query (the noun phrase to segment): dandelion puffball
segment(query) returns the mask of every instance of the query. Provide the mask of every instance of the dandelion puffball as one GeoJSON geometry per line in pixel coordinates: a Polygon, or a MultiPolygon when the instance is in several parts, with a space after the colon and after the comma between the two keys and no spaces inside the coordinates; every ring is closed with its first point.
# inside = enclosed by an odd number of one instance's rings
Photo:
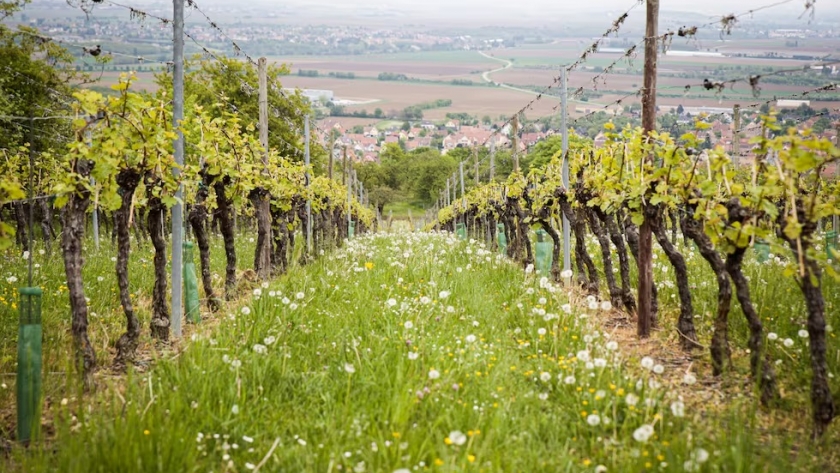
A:
{"type": "Polygon", "coordinates": [[[447,437],[453,445],[460,446],[465,444],[467,440],[467,436],[460,431],[456,430],[450,432],[449,436],[447,437]]]}
{"type": "Polygon", "coordinates": [[[640,442],[647,442],[654,432],[654,427],[648,424],[644,424],[635,430],[633,434],[634,439],[640,442]]]}

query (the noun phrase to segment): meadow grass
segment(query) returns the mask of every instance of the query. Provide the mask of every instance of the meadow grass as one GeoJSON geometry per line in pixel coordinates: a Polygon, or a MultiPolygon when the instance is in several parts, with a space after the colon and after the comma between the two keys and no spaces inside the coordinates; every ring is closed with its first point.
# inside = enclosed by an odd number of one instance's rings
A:
{"type": "MultiPolygon", "coordinates": [[[[63,399],[53,399],[54,434],[44,443],[14,450],[7,465],[11,470],[87,472],[140,471],[575,471],[808,471],[835,468],[836,452],[807,441],[807,341],[797,336],[801,306],[774,261],[748,266],[767,328],[794,345],[769,344],[789,404],[770,412],[757,408],[742,372],[726,376],[722,382],[707,376],[707,353],[698,354],[691,365],[674,365],[674,345],[667,346],[674,309],[669,269],[658,254],[656,270],[661,286],[663,331],[656,334],[665,349],[648,350],[606,323],[620,315],[595,298],[585,298],[521,268],[476,243],[461,242],[446,234],[406,234],[362,236],[311,264],[254,290],[247,305],[225,309],[216,323],[188,328],[188,339],[176,354],[157,358],[151,370],[105,379],[96,394],[82,397],[67,386],[63,399]]],[[[707,341],[714,289],[697,256],[689,255],[696,287],[700,335],[707,341]]],[[[733,312],[733,348],[743,347],[744,326],[733,312]]],[[[837,441],[836,428],[829,432],[826,444],[837,441]]],[[[736,365],[745,363],[737,348],[736,365]]],[[[838,349],[833,336],[828,347],[838,349]]],[[[836,291],[829,296],[836,308],[836,291]]]]}

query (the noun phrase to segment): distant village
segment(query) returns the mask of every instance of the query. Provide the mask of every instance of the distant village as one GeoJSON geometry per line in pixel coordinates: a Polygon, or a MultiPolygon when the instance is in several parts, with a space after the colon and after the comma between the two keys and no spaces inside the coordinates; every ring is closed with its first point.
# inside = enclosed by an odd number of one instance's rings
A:
{"type": "MultiPolygon", "coordinates": [[[[408,127],[395,122],[388,126],[345,126],[341,117],[331,117],[321,120],[319,142],[326,144],[333,140],[331,149],[337,158],[342,159],[345,152],[347,158],[357,163],[379,162],[379,154],[387,144],[396,144],[408,152],[421,148],[434,148],[444,154],[456,148],[481,146],[497,149],[510,149],[513,144],[511,125],[502,123],[462,125],[461,120],[451,119],[440,121],[424,120],[412,123],[408,127]]],[[[758,110],[743,110],[744,119],[740,130],[736,130],[733,110],[709,107],[668,107],[659,112],[676,115],[676,124],[692,128],[698,117],[710,126],[697,132],[699,138],[715,146],[723,146],[728,153],[738,152],[743,158],[742,165],[751,162],[755,145],[750,141],[761,134],[761,124],[756,121],[758,110]]],[[[813,116],[795,124],[797,128],[818,128],[816,135],[837,142],[840,131],[840,111],[834,109],[834,114],[817,113],[813,116]],[[827,127],[815,127],[820,119],[830,120],[831,125],[827,127]]],[[[535,145],[558,132],[539,122],[525,124],[517,134],[517,146],[520,153],[526,153],[535,145]]],[[[810,101],[800,100],[777,100],[773,107],[783,112],[811,106],[810,101]]],[[[615,109],[609,114],[613,117],[639,118],[639,111],[615,109]]],[[[596,146],[601,145],[606,141],[605,133],[599,133],[593,138],[596,146]]],[[[585,135],[586,129],[575,130],[578,134],[585,135]]]]}

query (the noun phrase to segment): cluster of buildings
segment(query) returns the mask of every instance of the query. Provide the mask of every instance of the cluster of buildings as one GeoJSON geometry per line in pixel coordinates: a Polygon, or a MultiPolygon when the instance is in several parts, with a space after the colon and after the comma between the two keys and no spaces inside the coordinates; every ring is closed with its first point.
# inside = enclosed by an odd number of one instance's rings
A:
{"type": "MultiPolygon", "coordinates": [[[[501,124],[487,125],[463,125],[456,119],[437,124],[429,121],[416,122],[407,130],[397,125],[380,129],[373,125],[361,127],[344,127],[340,118],[327,118],[320,123],[319,131],[327,134],[317,137],[321,143],[328,143],[334,139],[332,146],[333,153],[340,158],[345,151],[349,159],[359,163],[378,162],[380,153],[387,144],[398,144],[408,152],[423,147],[438,149],[444,154],[456,148],[481,146],[508,149],[512,144],[510,125],[502,127],[501,132],[493,133],[501,124]]],[[[742,163],[749,163],[754,154],[755,145],[751,143],[752,139],[761,134],[761,125],[753,120],[744,119],[740,130],[735,129],[732,110],[706,107],[686,107],[677,116],[676,122],[682,125],[692,125],[697,116],[704,116],[709,128],[697,133],[701,141],[706,139],[715,146],[721,145],[730,153],[738,152],[743,158],[742,163]]],[[[531,131],[519,133],[518,145],[520,152],[525,152],[536,144],[554,134],[554,130],[533,131],[539,126],[529,125],[531,131]]],[[[840,122],[833,122],[832,126],[820,131],[817,135],[837,143],[840,122]]],[[[799,128],[812,128],[824,115],[819,114],[796,124],[799,128]]],[[[807,101],[790,101],[790,104],[780,103],[781,108],[794,108],[807,105],[807,101]]],[[[596,146],[604,143],[607,137],[600,132],[594,139],[596,146]]]]}
{"type": "MultiPolygon", "coordinates": [[[[346,151],[347,157],[355,162],[379,162],[379,152],[388,144],[400,144],[407,152],[426,147],[438,149],[444,154],[456,148],[482,146],[499,149],[511,147],[510,127],[506,126],[498,133],[494,133],[494,125],[461,125],[460,120],[451,120],[438,124],[428,121],[416,122],[408,131],[396,126],[380,129],[375,126],[366,126],[359,130],[343,126],[340,118],[329,118],[322,121],[319,126],[320,130],[328,135],[317,137],[323,143],[328,143],[335,137],[332,148],[337,157],[346,151]]],[[[529,132],[520,134],[518,145],[521,151],[525,151],[529,148],[553,133],[549,132],[529,132]]]]}

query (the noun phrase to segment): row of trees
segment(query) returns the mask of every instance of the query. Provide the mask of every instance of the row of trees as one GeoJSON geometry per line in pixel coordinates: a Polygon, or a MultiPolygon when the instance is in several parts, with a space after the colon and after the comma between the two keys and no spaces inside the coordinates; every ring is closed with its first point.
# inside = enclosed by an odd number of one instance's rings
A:
{"type": "MultiPolygon", "coordinates": [[[[131,251],[130,229],[148,237],[154,250],[154,282],[150,333],[155,340],[167,341],[170,323],[167,270],[169,211],[178,201],[176,191],[182,187],[188,225],[199,248],[202,282],[209,308],[218,309],[222,297],[234,298],[238,278],[234,220],[257,221],[257,246],[254,256],[254,272],[260,279],[284,272],[292,262],[298,232],[312,232],[316,251],[341,244],[352,220],[360,233],[374,225],[374,213],[349,196],[346,187],[322,175],[326,152],[318,146],[312,148],[314,166],[306,169],[301,162],[303,118],[309,112],[303,97],[270,86],[268,97],[268,147],[259,140],[258,72],[252,64],[227,59],[189,63],[185,83],[185,118],[177,128],[173,127],[171,76],[161,73],[157,78],[159,89],[155,94],[132,92],[133,76],[123,75],[108,95],[74,86],[65,68],[55,66],[72,61],[63,49],[53,44],[26,40],[32,35],[19,34],[1,25],[3,56],[13,59],[0,76],[2,114],[36,117],[27,121],[0,121],[4,132],[0,134],[0,172],[4,177],[0,186],[0,246],[6,248],[17,242],[23,250],[32,250],[27,242],[38,230],[47,250],[59,234],[69,296],[76,361],[89,387],[98,359],[88,334],[88,306],[82,274],[84,237],[92,209],[97,208],[103,220],[112,223],[117,253],[115,269],[126,330],[116,343],[116,365],[134,361],[141,329],[129,292],[128,258],[131,251]],[[222,235],[226,258],[224,290],[212,286],[209,253],[211,222],[222,235]],[[185,165],[175,164],[173,141],[180,130],[185,140],[185,165]],[[306,202],[311,201],[312,227],[307,229],[306,202]],[[37,216],[38,227],[28,228],[26,220],[37,216]],[[307,187],[307,173],[315,176],[307,187]],[[53,223],[58,212],[60,228],[53,223]]],[[[2,3],[2,12],[14,12],[21,4],[2,3]]],[[[268,75],[275,77],[286,69],[269,67],[268,75]]]]}
{"type": "MultiPolygon", "coordinates": [[[[562,152],[555,153],[544,166],[533,167],[529,172],[513,172],[503,184],[494,182],[469,190],[466,208],[459,201],[438,211],[437,227],[453,229],[456,222],[464,222],[476,238],[487,238],[491,245],[497,222],[502,224],[509,243],[507,254],[525,265],[535,262],[529,229],[543,228],[555,244],[551,275],[560,281],[560,216],[570,221],[574,238],[575,279],[581,287],[593,294],[599,294],[603,276],[612,304],[634,314],[637,304],[631,289],[630,256],[637,257],[639,250],[639,225],[647,221],[675,273],[681,310],[675,329],[685,351],[701,348],[694,325],[694,312],[685,256],[678,241],[692,242],[716,277],[718,305],[709,349],[715,376],[730,369],[729,314],[734,294],[747,321],[751,373],[763,403],[771,406],[778,397],[776,377],[765,346],[762,322],[751,299],[750,288],[742,266],[747,250],[758,241],[768,242],[773,253],[782,256],[787,265],[783,272],[795,281],[805,302],[811,371],[811,399],[815,437],[822,435],[836,413],[828,375],[825,305],[822,278],[840,279],[840,275],[820,248],[818,223],[827,217],[840,214],[840,184],[824,177],[826,167],[840,163],[840,150],[830,141],[814,137],[809,131],[781,130],[774,117],[764,117],[762,123],[767,133],[755,141],[759,148],[752,167],[735,169],[721,147],[701,154],[700,140],[690,132],[677,139],[666,132],[644,137],[640,129],[627,128],[619,133],[608,123],[608,143],[596,149],[588,139],[573,139],[568,153],[573,185],[568,189],[561,183],[562,152]],[[603,272],[599,272],[584,243],[591,231],[600,246],[603,272]],[[780,132],[775,138],[767,138],[770,131],[780,132]],[[654,156],[650,163],[642,157],[654,156]]],[[[654,292],[654,314],[658,311],[654,292]]],[[[700,130],[708,125],[698,122],[700,130]]]]}

